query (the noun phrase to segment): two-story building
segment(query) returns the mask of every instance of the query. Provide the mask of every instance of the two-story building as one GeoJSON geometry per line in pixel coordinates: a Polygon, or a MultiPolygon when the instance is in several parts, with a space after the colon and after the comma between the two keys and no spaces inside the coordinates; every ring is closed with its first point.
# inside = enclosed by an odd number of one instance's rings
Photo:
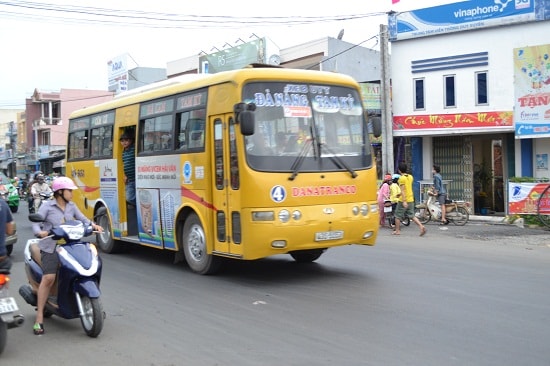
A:
{"type": "Polygon", "coordinates": [[[421,192],[432,180],[432,165],[440,165],[444,180],[449,180],[450,197],[474,202],[476,212],[485,207],[497,212],[506,212],[507,179],[514,176],[549,177],[548,158],[550,151],[550,24],[550,0],[501,1],[479,0],[451,4],[407,12],[390,14],[388,24],[390,32],[394,157],[396,166],[401,161],[406,162],[417,181],[415,192],[417,199],[421,199],[421,192]]]}

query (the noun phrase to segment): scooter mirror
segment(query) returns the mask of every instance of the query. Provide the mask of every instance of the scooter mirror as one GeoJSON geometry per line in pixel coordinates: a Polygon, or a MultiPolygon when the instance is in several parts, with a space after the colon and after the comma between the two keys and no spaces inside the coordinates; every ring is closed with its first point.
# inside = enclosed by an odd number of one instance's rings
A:
{"type": "Polygon", "coordinates": [[[30,214],[28,217],[31,222],[42,222],[46,219],[43,216],[37,213],[32,213],[34,214],[30,214]]]}

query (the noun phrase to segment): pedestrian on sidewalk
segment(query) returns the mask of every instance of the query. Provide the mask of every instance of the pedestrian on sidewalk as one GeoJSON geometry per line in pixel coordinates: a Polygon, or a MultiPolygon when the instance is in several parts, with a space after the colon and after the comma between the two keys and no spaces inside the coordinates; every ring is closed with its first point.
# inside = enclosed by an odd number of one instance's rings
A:
{"type": "Polygon", "coordinates": [[[381,227],[385,226],[386,219],[386,215],[384,209],[386,203],[390,198],[390,184],[392,178],[390,174],[386,174],[382,183],[380,187],[379,186],[377,201],[378,201],[379,211],[380,222],[379,223],[381,227]]]}
{"type": "Polygon", "coordinates": [[[400,235],[400,225],[406,214],[420,229],[420,236],[424,236],[427,231],[425,227],[414,214],[414,205],[415,207],[414,196],[412,186],[414,180],[413,176],[407,173],[407,165],[404,163],[400,163],[398,167],[398,171],[401,176],[398,181],[398,183],[401,189],[401,196],[398,202],[395,214],[395,229],[392,233],[392,235],[400,235]]]}
{"type": "Polygon", "coordinates": [[[433,182],[432,193],[435,197],[437,202],[439,202],[441,210],[441,221],[440,225],[448,225],[449,221],[446,218],[446,209],[445,202],[447,199],[447,194],[446,189],[443,184],[442,177],[440,173],[440,167],[437,165],[433,165],[432,174],[433,172],[433,182]]]}

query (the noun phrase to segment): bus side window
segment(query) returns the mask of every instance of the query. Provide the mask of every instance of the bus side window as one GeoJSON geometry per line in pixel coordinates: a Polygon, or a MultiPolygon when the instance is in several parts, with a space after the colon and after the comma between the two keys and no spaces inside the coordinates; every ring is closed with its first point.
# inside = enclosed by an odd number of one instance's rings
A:
{"type": "Polygon", "coordinates": [[[190,139],[189,148],[202,148],[204,145],[203,131],[193,131],[191,134],[190,139]]]}

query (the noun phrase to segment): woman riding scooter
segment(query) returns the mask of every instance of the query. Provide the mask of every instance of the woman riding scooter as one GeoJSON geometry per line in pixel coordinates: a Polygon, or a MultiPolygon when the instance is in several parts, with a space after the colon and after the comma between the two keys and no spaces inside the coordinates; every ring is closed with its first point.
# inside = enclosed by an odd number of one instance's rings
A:
{"type": "MultiPolygon", "coordinates": [[[[52,189],[54,193],[54,199],[50,201],[45,201],[40,207],[38,213],[45,218],[44,223],[34,223],[32,227],[36,237],[45,239],[40,241],[39,245],[40,247],[43,272],[44,273],[38,289],[37,298],[37,310],[36,319],[33,329],[34,334],[40,335],[44,333],[43,321],[45,304],[56,278],[59,259],[55,250],[57,243],[52,239],[47,237],[52,228],[58,226],[67,220],[79,220],[86,224],[91,222],[78,208],[72,201],[73,194],[72,190],[79,189],[69,177],[59,177],[54,180],[52,184],[52,189]]],[[[92,223],[93,229],[97,231],[102,232],[101,226],[92,223]]]]}

